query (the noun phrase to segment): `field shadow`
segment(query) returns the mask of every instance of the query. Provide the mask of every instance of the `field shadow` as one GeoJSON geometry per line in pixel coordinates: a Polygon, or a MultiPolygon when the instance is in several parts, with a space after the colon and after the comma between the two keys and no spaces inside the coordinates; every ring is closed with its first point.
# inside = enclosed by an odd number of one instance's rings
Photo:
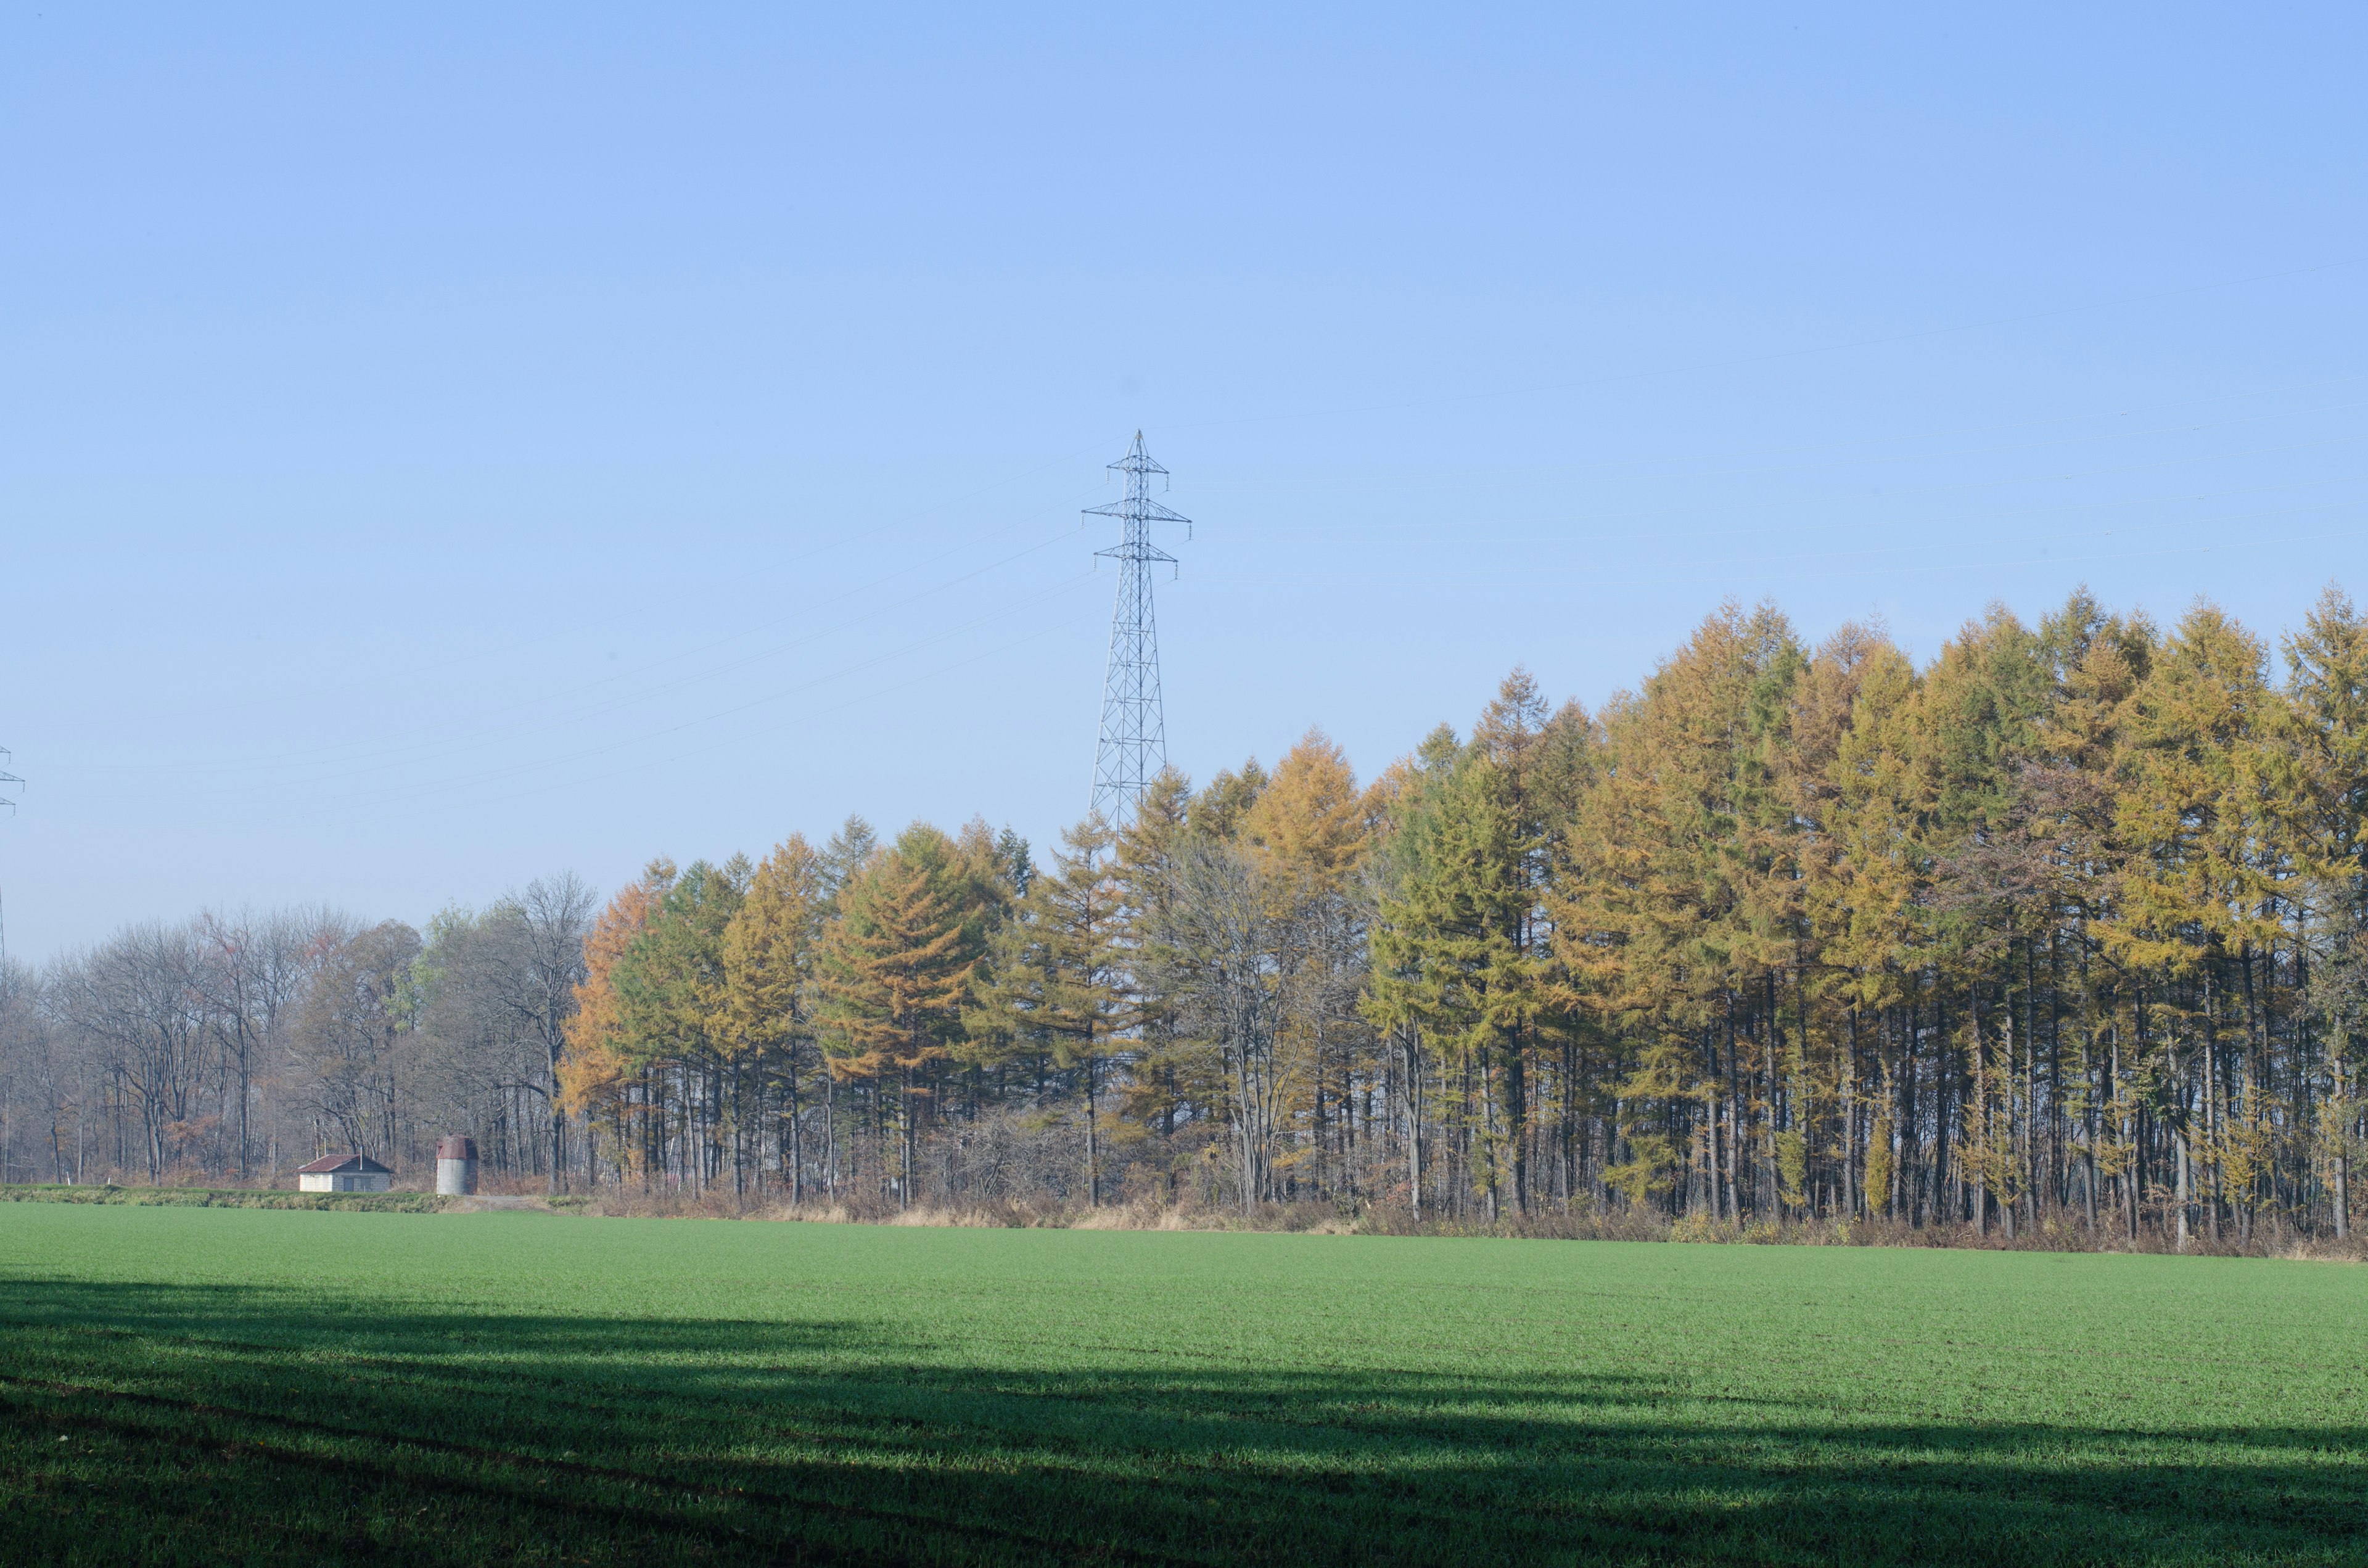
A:
{"type": "Polygon", "coordinates": [[[273,1452],[316,1455],[415,1489],[494,1486],[522,1522],[555,1507],[637,1511],[716,1542],[708,1558],[814,1545],[877,1560],[971,1561],[1991,1562],[2368,1562],[2368,1432],[2322,1427],[2178,1428],[1857,1419],[1784,1402],[1702,1399],[1668,1378],[1600,1373],[1499,1377],[1349,1368],[1057,1366],[1059,1346],[1002,1365],[882,1323],[576,1316],[323,1301],[301,1292],[237,1286],[0,1284],[0,1388],[14,1423],[88,1419],[273,1452]]]}

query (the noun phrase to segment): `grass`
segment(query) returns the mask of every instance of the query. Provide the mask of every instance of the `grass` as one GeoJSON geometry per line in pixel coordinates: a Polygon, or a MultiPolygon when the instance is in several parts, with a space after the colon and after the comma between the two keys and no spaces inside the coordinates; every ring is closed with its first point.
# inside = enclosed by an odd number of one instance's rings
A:
{"type": "Polygon", "coordinates": [[[2339,1265],[2148,1256],[1114,1232],[941,1230],[24,1203],[0,1206],[0,1559],[12,1562],[2368,1562],[2368,1269],[2339,1265]]]}

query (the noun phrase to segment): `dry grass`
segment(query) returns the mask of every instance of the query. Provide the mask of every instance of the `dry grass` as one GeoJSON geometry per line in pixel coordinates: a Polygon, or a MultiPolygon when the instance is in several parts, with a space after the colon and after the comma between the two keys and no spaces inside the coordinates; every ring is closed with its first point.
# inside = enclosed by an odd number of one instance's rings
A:
{"type": "MultiPolygon", "coordinates": [[[[701,1194],[605,1189],[548,1198],[536,1184],[516,1182],[482,1187],[478,1200],[443,1199],[404,1189],[381,1197],[337,1194],[329,1207],[446,1209],[458,1212],[516,1207],[615,1218],[687,1218],[932,1228],[1174,1232],[1219,1232],[1671,1242],[1698,1244],[1939,1248],[1960,1250],[2248,1256],[2318,1262],[2368,1262],[2368,1237],[2314,1237],[2264,1220],[2249,1238],[2192,1234],[2182,1250],[2169,1232],[2148,1226],[2132,1239],[2108,1220],[2093,1233],[2077,1210],[2053,1211],[2009,1238],[1995,1226],[1978,1232],[1969,1225],[1916,1225],[1892,1220],[1734,1221],[1668,1217],[1649,1209],[1578,1206],[1520,1217],[1417,1217],[1402,1206],[1311,1202],[1262,1205],[1251,1212],[1141,1195],[1100,1205],[1002,1199],[966,1204],[932,1203],[902,1210],[882,1198],[844,1196],[798,1204],[719,1190],[701,1194]]],[[[28,1201],[316,1205],[322,1200],[266,1187],[236,1187],[175,1184],[153,1187],[0,1187],[0,1199],[28,1201]]]]}
{"type": "MultiPolygon", "coordinates": [[[[1137,1198],[1096,1207],[999,1201],[972,1204],[926,1204],[904,1210],[879,1200],[737,1201],[730,1193],[695,1197],[606,1193],[560,1200],[554,1208],[615,1217],[689,1217],[827,1224],[882,1224],[899,1227],[1170,1232],[1245,1232],[1336,1235],[1449,1236],[1668,1242],[1696,1244],[1892,1247],[2023,1252],[2169,1254],[2179,1250],[2169,1235],[2144,1231],[2135,1242],[2106,1228],[2092,1234],[2077,1215],[2055,1215],[2009,1239],[1995,1227],[1977,1233],[1972,1226],[1913,1225],[1895,1221],[1710,1221],[1693,1216],[1672,1220],[1646,1210],[1575,1208],[1520,1217],[1418,1220],[1404,1208],[1375,1205],[1350,1210],[1326,1203],[1268,1204],[1251,1212],[1137,1198]]],[[[2252,1239],[2190,1237],[2189,1256],[2253,1256],[2318,1261],[2368,1262],[2368,1244],[2357,1236],[2342,1242],[2263,1228],[2252,1239]]]]}

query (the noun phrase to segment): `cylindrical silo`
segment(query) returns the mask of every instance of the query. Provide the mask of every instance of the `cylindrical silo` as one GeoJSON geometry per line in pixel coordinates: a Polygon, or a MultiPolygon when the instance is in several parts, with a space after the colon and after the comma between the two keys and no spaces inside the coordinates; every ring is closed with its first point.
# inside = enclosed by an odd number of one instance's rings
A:
{"type": "Polygon", "coordinates": [[[447,1135],[438,1142],[437,1167],[437,1192],[443,1195],[469,1195],[476,1192],[478,1174],[477,1150],[472,1138],[461,1135],[447,1135]]]}

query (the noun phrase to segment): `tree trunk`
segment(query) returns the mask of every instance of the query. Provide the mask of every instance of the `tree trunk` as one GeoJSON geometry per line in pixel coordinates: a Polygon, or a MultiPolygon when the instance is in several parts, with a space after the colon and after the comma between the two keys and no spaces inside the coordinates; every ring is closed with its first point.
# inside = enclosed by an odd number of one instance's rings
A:
{"type": "Polygon", "coordinates": [[[794,1042],[791,1043],[788,1057],[785,1074],[788,1096],[790,1190],[791,1201],[793,1208],[803,1202],[803,1117],[794,1042]]]}
{"type": "Polygon", "coordinates": [[[2177,1210],[2176,1244],[2178,1251],[2185,1252],[2189,1240],[2189,1210],[2191,1185],[2188,1138],[2183,1124],[2173,1128],[2177,1210]]]}
{"type": "Polygon", "coordinates": [[[1513,1162],[1513,1203],[1516,1215],[1525,1216],[1529,1212],[1527,1147],[1527,1089],[1524,1051],[1520,1033],[1517,1030],[1509,1039],[1506,1062],[1506,1113],[1513,1162]]]}
{"type": "Polygon", "coordinates": [[[1988,1199],[1988,1166],[1993,1153],[1987,1064],[1979,983],[1975,982],[1969,988],[1970,1044],[1968,1053],[1972,1094],[1964,1123],[1971,1154],[1970,1140],[1979,1137],[1978,1159],[1973,1165],[1972,1215],[1977,1236],[1987,1234],[1988,1199]]]}
{"type": "Polygon", "coordinates": [[[1084,1058],[1087,1136],[1087,1157],[1089,1208],[1098,1208],[1099,1201],[1098,1127],[1096,1114],[1096,1058],[1089,1053],[1084,1058]]]}
{"type": "Polygon", "coordinates": [[[2335,1109],[2332,1120],[2336,1134],[2332,1173],[2335,1236],[2340,1241],[2351,1237],[2348,1148],[2352,1131],[2352,1113],[2346,1078],[2348,1036],[2339,1034],[2332,1085],[2335,1109]]]}
{"type": "Polygon", "coordinates": [[[1406,1107],[1406,1153],[1410,1202],[1415,1223],[1418,1226],[1422,1220],[1422,1195],[1423,1176],[1421,1107],[1422,1079],[1419,1051],[1419,1037],[1412,1026],[1404,1026],[1404,1092],[1406,1107]]]}

